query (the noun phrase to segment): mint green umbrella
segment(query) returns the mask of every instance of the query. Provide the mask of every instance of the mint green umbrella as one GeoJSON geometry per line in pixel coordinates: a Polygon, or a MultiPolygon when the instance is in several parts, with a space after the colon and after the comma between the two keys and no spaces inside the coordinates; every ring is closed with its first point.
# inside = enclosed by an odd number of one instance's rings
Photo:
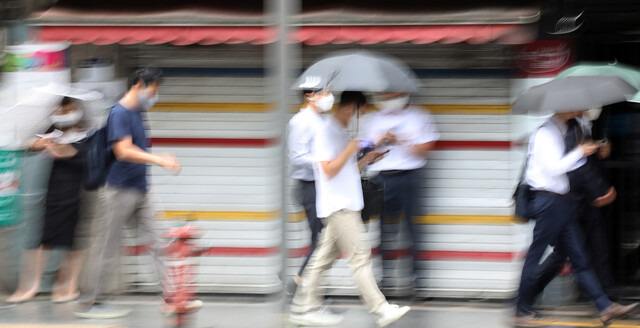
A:
{"type": "MultiPolygon", "coordinates": [[[[615,76],[621,78],[640,91],[640,70],[632,66],[616,63],[581,62],[563,71],[556,76],[556,79],[574,76],[615,76]]],[[[637,92],[632,98],[626,101],[640,103],[640,92],[637,92]]]]}

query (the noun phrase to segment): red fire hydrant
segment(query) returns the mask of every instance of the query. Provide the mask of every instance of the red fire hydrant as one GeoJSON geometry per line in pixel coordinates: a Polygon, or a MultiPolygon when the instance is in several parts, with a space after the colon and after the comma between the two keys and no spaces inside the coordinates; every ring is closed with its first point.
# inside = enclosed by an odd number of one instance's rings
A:
{"type": "Polygon", "coordinates": [[[202,253],[202,249],[194,245],[191,241],[201,237],[202,233],[198,228],[188,224],[177,227],[171,227],[164,236],[172,239],[165,249],[165,282],[163,291],[167,309],[166,312],[177,315],[176,320],[176,326],[181,326],[184,315],[200,308],[192,306],[196,298],[196,290],[195,286],[196,276],[196,262],[194,258],[202,253]]]}

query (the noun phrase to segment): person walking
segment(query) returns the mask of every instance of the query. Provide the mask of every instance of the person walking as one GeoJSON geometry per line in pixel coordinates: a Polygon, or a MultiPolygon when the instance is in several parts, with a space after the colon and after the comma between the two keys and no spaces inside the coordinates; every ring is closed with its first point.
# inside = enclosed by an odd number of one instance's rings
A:
{"type": "Polygon", "coordinates": [[[325,226],[321,234],[319,244],[303,273],[302,282],[294,296],[289,320],[294,323],[302,325],[334,325],[342,321],[342,316],[334,314],[322,307],[322,299],[319,293],[319,285],[323,272],[329,269],[341,253],[346,254],[352,271],[352,276],[360,291],[364,302],[370,312],[376,316],[378,325],[384,327],[396,321],[408,312],[410,308],[389,304],[378,288],[374,277],[370,260],[371,248],[361,237],[365,229],[360,213],[363,207],[363,200],[360,170],[373,161],[380,154],[374,150],[358,161],[355,156],[359,150],[358,142],[350,139],[347,128],[351,119],[359,110],[361,94],[357,92],[343,92],[339,107],[323,128],[318,131],[314,143],[314,172],[317,196],[316,203],[318,217],[323,218],[325,226]]]}
{"type": "Polygon", "coordinates": [[[84,255],[83,246],[74,242],[76,228],[80,219],[80,208],[82,188],[82,173],[84,166],[84,141],[86,134],[82,127],[83,111],[76,100],[68,97],[64,97],[51,119],[53,125],[44,136],[35,140],[30,146],[31,150],[48,152],[54,159],[53,165],[49,177],[45,208],[44,224],[41,239],[41,246],[32,258],[25,258],[21,260],[34,263],[28,266],[34,268],[32,272],[21,272],[18,288],[6,301],[10,303],[21,303],[31,300],[39,292],[41,280],[52,250],[60,248],[68,251],[61,266],[57,272],[52,292],[52,301],[58,303],[68,302],[78,298],[78,279],[82,266],[82,260],[84,255]]]}
{"type": "Polygon", "coordinates": [[[531,187],[532,193],[530,212],[535,222],[532,242],[527,253],[523,267],[517,302],[515,324],[521,327],[536,327],[541,325],[537,320],[532,304],[537,291],[536,277],[540,268],[538,264],[547,246],[551,245],[569,257],[576,280],[598,309],[600,320],[605,323],[628,314],[637,309],[637,303],[626,306],[611,302],[603,290],[590,263],[584,247],[583,236],[575,215],[576,205],[575,199],[568,196],[570,187],[567,175],[582,158],[595,153],[599,146],[593,142],[583,142],[566,152],[564,139],[569,129],[568,121],[583,114],[580,111],[555,114],[532,135],[529,146],[527,166],[525,170],[525,182],[531,187]]]}
{"type": "Polygon", "coordinates": [[[418,189],[424,181],[420,170],[426,165],[428,157],[440,136],[431,116],[427,111],[409,106],[410,97],[407,93],[389,92],[377,96],[377,104],[380,111],[365,116],[362,123],[365,137],[379,145],[381,150],[389,150],[388,154],[378,162],[369,166],[367,170],[379,172],[384,188],[384,212],[381,218],[381,249],[389,249],[384,245],[399,240],[387,240],[382,236],[389,235],[386,222],[404,222],[408,226],[414,254],[412,271],[415,279],[416,267],[415,255],[417,251],[416,246],[420,239],[419,229],[413,221],[418,205],[418,189]]]}
{"type": "MultiPolygon", "coordinates": [[[[594,270],[606,294],[611,297],[614,280],[609,258],[608,240],[604,226],[602,207],[608,205],[616,199],[616,190],[604,177],[600,169],[599,161],[608,157],[611,150],[611,144],[607,142],[600,145],[597,153],[582,159],[574,166],[574,170],[567,173],[570,187],[570,196],[574,198],[578,207],[576,212],[579,224],[584,236],[584,247],[591,261],[594,270]]],[[[598,119],[587,115],[567,121],[568,129],[564,139],[565,151],[573,149],[580,143],[592,139],[591,126],[591,119],[598,119]]],[[[567,256],[557,248],[541,264],[536,277],[538,293],[542,292],[561,269],[565,262],[567,256]]],[[[594,112],[591,109],[588,113],[594,112]]]]}
{"type": "MultiPolygon", "coordinates": [[[[104,214],[102,220],[106,231],[101,231],[104,235],[92,288],[75,313],[78,318],[114,318],[128,315],[130,309],[119,310],[100,303],[104,300],[103,289],[106,273],[115,266],[120,253],[122,229],[128,221],[135,220],[147,238],[151,240],[154,246],[155,266],[161,285],[164,280],[163,262],[160,257],[161,247],[158,236],[154,232],[156,224],[148,195],[147,172],[147,164],[155,164],[174,174],[179,173],[181,166],[176,157],[170,154],[154,154],[147,152],[147,139],[141,112],[151,108],[157,99],[161,80],[161,70],[152,68],[143,68],[135,71],[130,77],[128,83],[128,90],[122,99],[111,109],[107,124],[107,138],[116,160],[109,169],[106,184],[100,191],[100,199],[104,214]]],[[[198,301],[193,307],[200,307],[202,303],[198,301]]]]}
{"type": "Polygon", "coordinates": [[[287,139],[289,166],[289,173],[291,178],[297,180],[298,201],[304,208],[311,234],[310,249],[298,273],[293,277],[293,283],[286,288],[292,293],[301,282],[302,273],[317,246],[318,236],[323,228],[323,224],[316,214],[316,189],[313,171],[313,147],[316,131],[325,124],[322,114],[332,109],[334,102],[334,95],[327,90],[303,90],[304,107],[289,120],[287,139]]]}

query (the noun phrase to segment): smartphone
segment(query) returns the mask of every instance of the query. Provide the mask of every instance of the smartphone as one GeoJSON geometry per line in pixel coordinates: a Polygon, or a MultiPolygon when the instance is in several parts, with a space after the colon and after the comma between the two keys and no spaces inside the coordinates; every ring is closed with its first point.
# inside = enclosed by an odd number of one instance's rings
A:
{"type": "Polygon", "coordinates": [[[387,150],[381,153],[371,160],[371,162],[374,162],[379,159],[391,151],[389,150],[387,150]]]}
{"type": "Polygon", "coordinates": [[[599,146],[603,146],[608,144],[608,138],[605,137],[605,138],[597,140],[595,140],[597,141],[595,142],[599,144],[599,146]]]}

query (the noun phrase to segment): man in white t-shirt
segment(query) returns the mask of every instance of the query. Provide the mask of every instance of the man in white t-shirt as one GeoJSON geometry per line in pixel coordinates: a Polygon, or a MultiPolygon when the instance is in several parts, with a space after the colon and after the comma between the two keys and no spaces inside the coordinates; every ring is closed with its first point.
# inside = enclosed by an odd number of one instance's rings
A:
{"type": "Polygon", "coordinates": [[[365,229],[360,214],[364,204],[362,193],[360,170],[375,160],[379,153],[371,152],[358,161],[355,156],[359,150],[357,141],[351,140],[347,128],[351,119],[358,111],[362,94],[357,92],[343,92],[340,105],[333,117],[329,118],[326,126],[317,132],[314,144],[314,154],[315,162],[314,173],[316,184],[317,197],[316,204],[318,217],[323,218],[325,226],[320,238],[319,244],[303,274],[302,283],[294,297],[291,309],[290,321],[302,325],[334,325],[342,321],[342,317],[331,313],[322,307],[322,299],[319,293],[319,283],[324,271],[328,270],[341,253],[345,253],[349,259],[352,275],[360,291],[365,304],[372,313],[377,316],[379,326],[384,327],[394,322],[408,312],[410,308],[389,304],[378,288],[374,277],[370,260],[370,246],[361,237],[365,229]]]}
{"type": "MultiPolygon", "coordinates": [[[[409,106],[410,95],[398,92],[390,92],[379,95],[376,102],[381,111],[364,116],[362,123],[366,137],[376,143],[381,144],[380,151],[389,150],[388,154],[380,161],[369,166],[368,170],[380,172],[381,179],[385,187],[384,204],[384,211],[381,222],[406,222],[412,239],[415,263],[416,244],[419,240],[419,229],[413,224],[413,218],[417,213],[418,189],[424,182],[420,170],[427,164],[427,157],[440,137],[439,133],[430,114],[422,109],[409,106]]],[[[391,241],[385,240],[382,236],[389,236],[387,225],[381,224],[381,248],[386,249],[384,244],[391,241]]],[[[399,287],[386,285],[386,287],[399,287]]],[[[415,274],[415,264],[413,268],[415,274]]]]}

